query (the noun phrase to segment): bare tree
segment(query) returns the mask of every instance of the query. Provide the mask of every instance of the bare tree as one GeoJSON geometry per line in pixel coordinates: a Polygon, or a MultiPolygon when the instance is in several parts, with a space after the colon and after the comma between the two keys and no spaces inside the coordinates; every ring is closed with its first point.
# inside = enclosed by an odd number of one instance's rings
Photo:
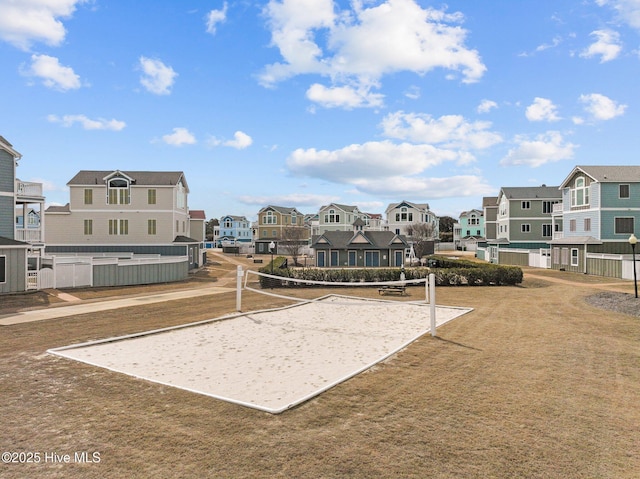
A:
{"type": "Polygon", "coordinates": [[[428,242],[434,240],[434,233],[435,229],[433,223],[413,223],[407,227],[407,234],[408,238],[413,244],[415,255],[419,259],[426,254],[428,250],[427,246],[428,242]]]}
{"type": "Polygon", "coordinates": [[[301,255],[302,248],[307,244],[309,237],[309,231],[307,227],[293,226],[290,226],[283,228],[281,238],[278,245],[279,248],[293,259],[295,265],[299,264],[297,260],[301,255]]]}

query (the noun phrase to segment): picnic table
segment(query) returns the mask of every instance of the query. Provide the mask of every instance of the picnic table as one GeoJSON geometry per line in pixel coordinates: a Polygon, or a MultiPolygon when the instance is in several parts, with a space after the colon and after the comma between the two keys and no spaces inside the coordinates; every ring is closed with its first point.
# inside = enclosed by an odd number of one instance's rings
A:
{"type": "Polygon", "coordinates": [[[380,287],[378,290],[380,295],[388,294],[392,294],[399,293],[399,294],[404,295],[406,291],[406,287],[403,285],[387,285],[380,287]]]}

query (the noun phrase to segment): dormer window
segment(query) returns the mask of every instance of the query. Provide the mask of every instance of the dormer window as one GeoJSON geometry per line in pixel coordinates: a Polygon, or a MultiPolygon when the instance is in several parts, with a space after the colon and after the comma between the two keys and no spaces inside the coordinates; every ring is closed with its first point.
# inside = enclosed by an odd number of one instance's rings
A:
{"type": "Polygon", "coordinates": [[[107,185],[107,200],[108,204],[113,205],[122,204],[120,205],[130,204],[130,182],[126,178],[116,177],[108,180],[107,185]]]}
{"type": "Polygon", "coordinates": [[[575,181],[573,190],[571,188],[571,206],[576,207],[589,206],[589,188],[587,185],[584,177],[578,177],[575,181]]]}

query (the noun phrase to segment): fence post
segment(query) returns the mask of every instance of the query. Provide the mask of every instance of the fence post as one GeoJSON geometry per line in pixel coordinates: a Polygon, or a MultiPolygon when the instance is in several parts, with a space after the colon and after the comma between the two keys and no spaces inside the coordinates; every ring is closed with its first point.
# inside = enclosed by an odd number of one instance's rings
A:
{"type": "Polygon", "coordinates": [[[430,327],[432,336],[436,336],[436,309],[435,286],[435,274],[430,272],[429,277],[429,288],[430,310],[430,327]]]}
{"type": "Polygon", "coordinates": [[[241,265],[238,265],[237,268],[236,294],[236,310],[241,313],[242,287],[242,281],[244,277],[244,273],[241,265]]]}

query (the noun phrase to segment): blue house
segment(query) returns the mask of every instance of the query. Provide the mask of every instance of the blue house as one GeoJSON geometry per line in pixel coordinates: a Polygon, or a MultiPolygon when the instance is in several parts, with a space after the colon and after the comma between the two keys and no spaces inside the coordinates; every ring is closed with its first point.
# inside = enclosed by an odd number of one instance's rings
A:
{"type": "Polygon", "coordinates": [[[219,219],[219,229],[218,246],[229,244],[246,243],[252,243],[252,228],[251,223],[245,216],[239,216],[227,215],[219,219]]]}
{"type": "Polygon", "coordinates": [[[561,184],[562,202],[554,207],[553,222],[561,225],[558,232],[554,227],[554,237],[549,243],[552,249],[551,267],[555,269],[619,277],[619,272],[608,272],[603,269],[607,267],[601,258],[588,258],[590,253],[623,255],[630,254],[629,238],[632,233],[638,234],[636,226],[640,221],[640,166],[576,166],[561,184]]]}

